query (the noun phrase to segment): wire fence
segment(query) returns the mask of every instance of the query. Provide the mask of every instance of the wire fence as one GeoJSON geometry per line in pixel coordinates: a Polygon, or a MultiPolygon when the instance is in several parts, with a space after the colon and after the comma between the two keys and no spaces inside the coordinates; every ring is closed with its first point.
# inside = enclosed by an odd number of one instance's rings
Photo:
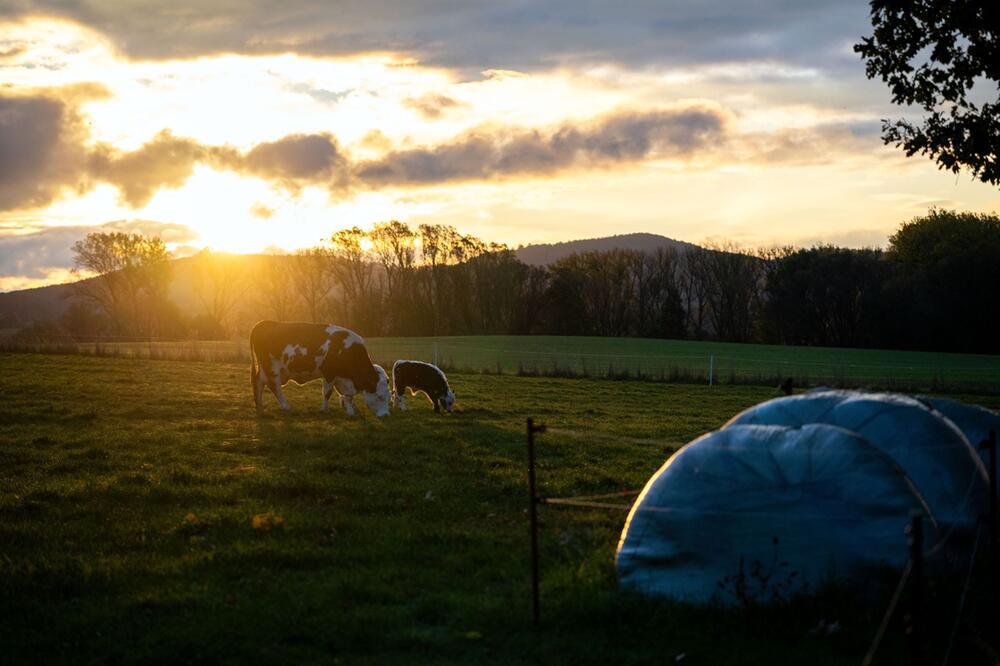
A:
{"type": "MultiPolygon", "coordinates": [[[[537,376],[630,379],[679,383],[776,385],[788,382],[795,386],[857,387],[931,391],[1000,392],[1000,357],[926,354],[888,352],[875,362],[869,350],[840,350],[824,360],[813,350],[803,355],[802,348],[749,345],[727,345],[718,353],[689,353],[682,350],[685,345],[695,348],[701,343],[665,342],[667,352],[655,350],[655,343],[646,345],[649,351],[636,351],[628,341],[604,340],[591,348],[586,341],[570,345],[559,339],[502,337],[484,336],[480,341],[473,337],[366,338],[366,343],[374,361],[386,367],[401,358],[430,362],[450,371],[537,376]]],[[[102,336],[89,339],[64,335],[47,335],[29,338],[14,336],[0,337],[0,351],[92,355],[96,356],[213,362],[249,362],[249,344],[245,338],[217,341],[102,336]]]]}

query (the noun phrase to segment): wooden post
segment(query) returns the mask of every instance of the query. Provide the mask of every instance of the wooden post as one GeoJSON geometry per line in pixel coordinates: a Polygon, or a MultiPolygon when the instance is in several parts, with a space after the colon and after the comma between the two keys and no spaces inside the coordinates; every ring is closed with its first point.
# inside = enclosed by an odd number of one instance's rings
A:
{"type": "Polygon", "coordinates": [[[537,506],[539,501],[536,491],[534,437],[535,433],[541,433],[545,431],[545,425],[535,425],[533,419],[529,417],[527,423],[528,469],[529,503],[529,516],[531,543],[532,591],[532,614],[533,624],[537,626],[540,621],[538,537],[537,506]]]}
{"type": "Polygon", "coordinates": [[[922,512],[914,511],[911,515],[911,522],[907,529],[908,541],[911,564],[911,580],[910,609],[905,618],[906,633],[910,654],[910,662],[912,666],[920,666],[924,663],[923,656],[923,619],[922,615],[923,593],[923,541],[922,512]]]}
{"type": "Polygon", "coordinates": [[[981,443],[978,448],[988,450],[989,502],[988,525],[990,546],[989,553],[993,608],[997,608],[1000,603],[1000,551],[1000,545],[998,545],[998,505],[997,454],[996,430],[990,430],[988,438],[981,443]]]}
{"type": "Polygon", "coordinates": [[[710,357],[709,373],[708,382],[709,386],[713,386],[714,368],[714,353],[710,357]]]}

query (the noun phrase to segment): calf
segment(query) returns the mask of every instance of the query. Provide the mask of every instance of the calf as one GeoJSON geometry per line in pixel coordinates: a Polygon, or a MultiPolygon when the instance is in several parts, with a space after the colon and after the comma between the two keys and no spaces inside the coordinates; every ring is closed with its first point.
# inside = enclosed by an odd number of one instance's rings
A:
{"type": "Polygon", "coordinates": [[[256,407],[259,413],[262,409],[264,387],[269,388],[285,411],[290,408],[281,388],[289,381],[303,384],[314,379],[323,379],[323,410],[327,411],[334,388],[340,395],[342,404],[349,414],[354,414],[352,396],[361,391],[370,410],[378,417],[388,415],[390,394],[384,369],[380,374],[372,362],[362,338],[352,331],[335,325],[291,322],[262,321],[254,326],[250,334],[251,368],[251,382],[256,407]]]}
{"type": "Polygon", "coordinates": [[[393,397],[400,410],[406,411],[405,392],[408,388],[411,394],[422,392],[426,394],[434,406],[435,412],[440,412],[442,405],[447,412],[452,412],[456,395],[450,388],[445,374],[436,366],[432,364],[418,361],[406,360],[397,360],[393,366],[393,397]]]}

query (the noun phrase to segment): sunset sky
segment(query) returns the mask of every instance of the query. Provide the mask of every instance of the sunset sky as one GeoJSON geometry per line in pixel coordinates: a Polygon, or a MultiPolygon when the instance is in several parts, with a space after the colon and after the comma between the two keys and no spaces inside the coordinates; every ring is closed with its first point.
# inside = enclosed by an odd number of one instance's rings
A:
{"type": "Polygon", "coordinates": [[[986,212],[1000,210],[1000,190],[881,144],[878,119],[901,116],[883,83],[865,79],[863,64],[850,47],[870,31],[867,3],[858,0],[660,1],[618,3],[581,0],[466,2],[443,1],[285,2],[44,2],[0,0],[0,291],[69,280],[72,243],[89,231],[119,229],[160,235],[179,257],[206,247],[237,252],[291,250],[317,243],[337,229],[396,218],[411,224],[445,223],[488,240],[516,245],[644,231],[693,242],[725,238],[743,245],[836,243],[851,246],[880,245],[898,224],[935,206],[986,212]]]}

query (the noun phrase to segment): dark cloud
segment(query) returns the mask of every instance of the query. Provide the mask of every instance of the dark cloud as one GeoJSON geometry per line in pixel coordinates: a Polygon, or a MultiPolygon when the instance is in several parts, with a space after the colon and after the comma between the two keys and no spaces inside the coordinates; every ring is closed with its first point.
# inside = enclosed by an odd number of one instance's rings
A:
{"type": "Polygon", "coordinates": [[[447,110],[463,106],[461,103],[449,97],[439,94],[429,93],[422,96],[414,98],[409,98],[403,101],[404,105],[416,111],[426,118],[431,119],[436,119],[441,117],[447,110]]]}
{"type": "Polygon", "coordinates": [[[66,188],[84,189],[89,185],[85,167],[86,155],[81,143],[88,135],[79,116],[71,106],[55,97],[9,95],[0,93],[0,210],[46,206],[66,188]]]}
{"type": "Polygon", "coordinates": [[[121,231],[159,237],[166,242],[182,243],[197,239],[197,233],[182,224],[157,222],[149,220],[120,220],[100,225],[45,228],[33,232],[10,235],[0,235],[0,275],[39,279],[44,278],[54,269],[68,269],[73,267],[72,247],[75,242],[84,238],[88,233],[97,232],[121,231]]]}
{"type": "MultiPolygon", "coordinates": [[[[610,168],[651,159],[670,158],[792,164],[818,164],[873,150],[868,136],[856,126],[843,123],[765,133],[735,134],[727,123],[728,114],[715,106],[699,105],[647,111],[623,110],[587,121],[579,121],[542,129],[484,126],[435,145],[399,149],[385,148],[373,159],[362,158],[375,140],[366,140],[358,157],[344,151],[330,133],[294,134],[241,151],[229,146],[207,145],[163,131],[135,150],[124,152],[104,143],[92,144],[74,104],[52,96],[0,96],[0,211],[43,207],[66,191],[84,192],[100,181],[118,187],[124,204],[142,208],[159,189],[181,187],[200,164],[270,181],[293,193],[308,185],[324,187],[337,196],[349,195],[350,191],[500,179],[524,176],[546,176],[574,170],[610,168]]],[[[72,101],[86,94],[86,90],[78,89],[63,94],[72,101]]]]}
{"type": "Polygon", "coordinates": [[[448,67],[474,74],[490,68],[529,70],[576,64],[617,63],[639,66],[758,61],[775,61],[828,68],[848,65],[858,71],[858,59],[844,47],[869,30],[867,3],[836,0],[748,0],[736,3],[707,3],[702,0],[653,0],[619,3],[597,0],[506,0],[456,3],[452,0],[371,0],[355,2],[319,0],[249,1],[207,0],[197,3],[166,3],[155,0],[120,3],[89,1],[68,3],[63,0],[10,0],[0,5],[0,16],[53,15],[78,22],[106,34],[124,53],[136,59],[190,57],[222,53],[299,53],[318,57],[394,51],[431,65],[448,67]]]}
{"type": "Polygon", "coordinates": [[[275,141],[259,144],[250,150],[241,163],[232,163],[236,169],[261,178],[280,181],[292,187],[297,185],[320,181],[332,183],[342,178],[346,170],[347,160],[341,153],[335,139],[327,134],[294,134],[275,141]]]}
{"type": "Polygon", "coordinates": [[[236,151],[228,148],[204,146],[190,139],[176,137],[165,130],[135,151],[124,152],[118,151],[105,144],[97,147],[89,157],[89,168],[95,178],[114,184],[121,191],[122,201],[135,208],[145,205],[157,190],[164,187],[175,188],[182,186],[193,172],[195,165],[202,162],[222,166],[238,159],[236,151]]]}
{"type": "MultiPolygon", "coordinates": [[[[228,146],[211,146],[164,131],[134,151],[121,151],[105,143],[90,145],[88,132],[74,105],[53,96],[0,96],[0,211],[44,207],[69,188],[82,193],[98,182],[110,183],[119,189],[122,201],[133,208],[143,207],[159,189],[181,187],[199,164],[273,181],[293,192],[306,185],[321,185],[333,191],[379,188],[383,186],[491,179],[522,174],[550,174],[573,168],[604,167],[660,155],[684,156],[720,140],[725,128],[721,111],[700,107],[643,112],[620,112],[589,122],[541,130],[498,128],[482,128],[440,145],[388,152],[377,160],[353,161],[330,134],[296,134],[256,145],[245,153],[228,146]]],[[[86,92],[76,88],[66,96],[75,101],[86,92]]]]}
{"type": "Polygon", "coordinates": [[[368,187],[491,179],[505,176],[550,174],[573,168],[592,168],[631,162],[658,156],[686,157],[701,147],[709,147],[723,139],[725,121],[721,113],[714,109],[696,107],[687,109],[612,114],[589,124],[562,126],[549,131],[527,130],[476,130],[443,145],[390,152],[381,158],[359,164],[354,172],[355,180],[368,187]]]}

